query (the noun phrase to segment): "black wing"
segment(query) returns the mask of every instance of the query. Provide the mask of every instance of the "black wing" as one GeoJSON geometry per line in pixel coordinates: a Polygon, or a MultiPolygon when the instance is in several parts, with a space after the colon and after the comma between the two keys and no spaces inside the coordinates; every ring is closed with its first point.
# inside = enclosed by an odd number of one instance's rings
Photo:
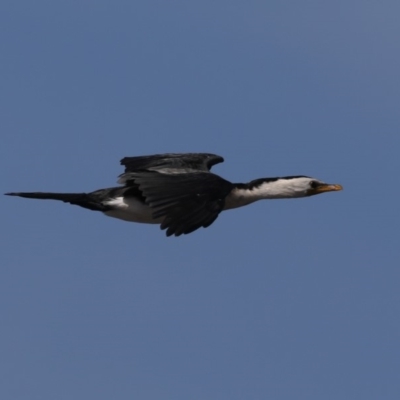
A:
{"type": "Polygon", "coordinates": [[[131,180],[131,172],[155,171],[167,174],[173,174],[197,172],[201,171],[208,172],[215,164],[223,162],[224,160],[221,156],[205,153],[165,153],[167,154],[133,157],[126,157],[121,160],[121,165],[125,166],[125,173],[120,175],[118,182],[124,184],[131,180]]]}
{"type": "Polygon", "coordinates": [[[231,183],[216,175],[209,173],[165,174],[154,172],[140,172],[131,174],[134,182],[139,188],[145,198],[145,202],[154,210],[153,218],[163,218],[161,225],[161,229],[167,229],[166,234],[169,236],[173,235],[177,236],[190,233],[201,227],[207,227],[213,223],[223,209],[225,198],[234,186],[231,183]]]}

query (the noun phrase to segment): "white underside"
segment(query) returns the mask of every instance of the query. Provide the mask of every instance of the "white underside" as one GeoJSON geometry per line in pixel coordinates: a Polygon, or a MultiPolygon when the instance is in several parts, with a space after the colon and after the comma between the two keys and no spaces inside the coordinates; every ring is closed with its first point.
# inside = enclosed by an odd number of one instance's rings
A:
{"type": "Polygon", "coordinates": [[[127,198],[119,197],[108,201],[104,203],[108,205],[114,207],[114,209],[109,211],[104,212],[104,214],[110,217],[116,218],[130,222],[144,223],[151,224],[159,224],[162,219],[152,219],[152,212],[153,212],[149,206],[134,198],[127,198]]]}
{"type": "MultiPolygon", "coordinates": [[[[162,218],[154,219],[152,217],[153,210],[149,206],[134,198],[130,198],[118,197],[103,203],[112,207],[114,209],[103,213],[110,217],[119,219],[130,222],[153,224],[159,224],[162,222],[162,218]]],[[[234,190],[227,196],[225,206],[223,210],[226,210],[243,206],[258,200],[257,196],[250,196],[246,193],[234,190]]]]}

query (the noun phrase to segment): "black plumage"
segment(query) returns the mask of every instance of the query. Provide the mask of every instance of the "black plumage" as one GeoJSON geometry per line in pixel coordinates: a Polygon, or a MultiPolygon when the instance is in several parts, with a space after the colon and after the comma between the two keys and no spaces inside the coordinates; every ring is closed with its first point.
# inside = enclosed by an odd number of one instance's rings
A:
{"type": "Polygon", "coordinates": [[[119,180],[124,186],[97,190],[89,193],[77,193],[25,192],[7,193],[7,195],[38,199],[58,200],[96,211],[101,211],[105,213],[112,212],[115,207],[111,200],[121,197],[128,201],[132,198],[139,203],[150,207],[153,220],[161,221],[160,227],[166,230],[167,236],[173,235],[177,236],[189,233],[201,227],[208,227],[223,209],[225,196],[233,189],[231,183],[209,172],[212,166],[223,161],[222,156],[206,153],[167,153],[156,155],[133,157],[126,157],[121,160],[121,165],[125,166],[125,172],[119,176],[119,180]]]}
{"type": "Polygon", "coordinates": [[[175,174],[170,175],[156,172],[139,172],[131,174],[133,181],[137,184],[145,199],[145,202],[154,210],[153,215],[154,218],[164,218],[161,224],[161,229],[167,229],[167,236],[173,235],[187,234],[201,227],[207,227],[215,220],[224,207],[225,198],[229,194],[233,187],[231,183],[216,175],[211,173],[199,172],[195,173],[175,174]]]}

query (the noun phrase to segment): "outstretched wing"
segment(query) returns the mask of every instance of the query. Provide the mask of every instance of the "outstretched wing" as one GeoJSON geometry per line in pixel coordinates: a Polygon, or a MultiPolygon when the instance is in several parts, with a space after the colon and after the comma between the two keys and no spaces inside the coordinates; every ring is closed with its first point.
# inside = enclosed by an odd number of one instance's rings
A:
{"type": "Polygon", "coordinates": [[[126,157],[121,160],[121,165],[125,166],[125,173],[121,174],[119,177],[118,183],[125,184],[132,180],[131,174],[132,172],[155,171],[165,174],[177,174],[197,172],[201,171],[206,172],[210,171],[213,165],[223,162],[224,160],[221,156],[205,153],[168,153],[164,154],[135,157],[126,157]]]}
{"type": "Polygon", "coordinates": [[[225,197],[232,189],[233,185],[229,182],[218,176],[211,173],[204,172],[180,174],[164,174],[156,172],[132,172],[132,179],[142,193],[145,198],[145,202],[153,209],[153,218],[163,218],[161,225],[161,229],[166,229],[167,236],[173,235],[177,236],[190,233],[201,227],[207,227],[213,223],[223,209],[225,197]]]}

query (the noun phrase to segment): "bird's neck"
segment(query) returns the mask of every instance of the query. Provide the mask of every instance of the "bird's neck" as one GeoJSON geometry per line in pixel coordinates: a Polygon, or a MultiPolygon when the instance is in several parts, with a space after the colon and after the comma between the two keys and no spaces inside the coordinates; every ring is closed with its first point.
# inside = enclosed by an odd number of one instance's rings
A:
{"type": "Polygon", "coordinates": [[[252,181],[248,183],[235,183],[232,192],[226,197],[224,210],[240,207],[263,199],[277,199],[301,197],[296,193],[294,183],[291,179],[284,178],[263,178],[252,181]]]}

